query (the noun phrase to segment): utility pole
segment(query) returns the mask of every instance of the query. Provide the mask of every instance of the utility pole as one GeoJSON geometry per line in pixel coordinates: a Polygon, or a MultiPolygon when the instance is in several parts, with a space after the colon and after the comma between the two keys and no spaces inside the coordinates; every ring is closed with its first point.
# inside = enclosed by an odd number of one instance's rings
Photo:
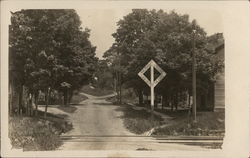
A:
{"type": "Polygon", "coordinates": [[[193,34],[192,49],[192,88],[193,98],[192,96],[193,102],[192,110],[194,122],[197,122],[196,117],[196,60],[195,45],[195,36],[196,30],[193,30],[193,34]]]}
{"type": "Polygon", "coordinates": [[[122,102],[122,93],[121,95],[122,91],[122,87],[121,76],[122,71],[121,73],[121,54],[119,53],[119,49],[118,51],[118,59],[119,57],[118,62],[118,66],[119,64],[118,69],[118,77],[119,91],[119,104],[123,103],[122,102]]]}
{"type": "MultiPolygon", "coordinates": [[[[121,53],[119,51],[121,50],[118,50],[118,56],[119,60],[118,58],[119,70],[118,77],[119,91],[119,102],[121,105],[122,101],[122,76],[121,61],[121,53]]],[[[122,42],[121,45],[123,45],[124,44],[126,39],[128,38],[126,36],[125,38],[122,42]]]]}

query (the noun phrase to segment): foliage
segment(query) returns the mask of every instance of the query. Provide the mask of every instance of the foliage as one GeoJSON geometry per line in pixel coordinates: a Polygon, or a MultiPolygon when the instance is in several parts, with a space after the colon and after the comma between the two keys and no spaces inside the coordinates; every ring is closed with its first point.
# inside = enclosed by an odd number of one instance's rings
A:
{"type": "Polygon", "coordinates": [[[21,86],[24,85],[28,88],[30,93],[34,94],[41,90],[47,93],[48,88],[65,91],[64,85],[69,85],[68,88],[72,91],[80,88],[82,84],[86,84],[93,75],[97,59],[95,56],[95,47],[93,47],[89,40],[90,30],[86,28],[84,31],[81,27],[81,22],[79,17],[74,10],[23,10],[12,13],[11,19],[9,48],[10,56],[10,78],[16,82],[21,86]]]}
{"type": "Polygon", "coordinates": [[[104,60],[99,60],[96,68],[95,77],[96,77],[94,82],[93,80],[94,85],[99,88],[102,89],[113,89],[114,87],[112,71],[110,69],[107,62],[104,60]]]}
{"type": "Polygon", "coordinates": [[[118,22],[118,29],[113,35],[115,42],[109,50],[105,52],[104,56],[110,64],[112,68],[116,71],[122,72],[123,76],[123,83],[134,88],[138,92],[144,90],[148,91],[149,90],[147,86],[137,75],[140,70],[152,59],[154,60],[166,71],[167,75],[161,83],[156,87],[156,91],[164,95],[169,94],[173,94],[181,89],[191,90],[192,50],[192,43],[195,39],[195,46],[197,65],[196,64],[197,74],[197,88],[201,91],[208,89],[209,84],[214,81],[215,76],[223,67],[223,60],[217,60],[217,62],[213,62],[213,60],[216,56],[213,49],[207,45],[211,42],[216,43],[218,37],[208,38],[205,31],[195,21],[189,22],[189,16],[177,14],[174,10],[168,13],[161,10],[133,9],[131,13],[127,15],[118,22]],[[120,66],[117,66],[117,61],[120,61],[120,66]],[[194,36],[193,32],[194,28],[196,31],[194,36]]]}

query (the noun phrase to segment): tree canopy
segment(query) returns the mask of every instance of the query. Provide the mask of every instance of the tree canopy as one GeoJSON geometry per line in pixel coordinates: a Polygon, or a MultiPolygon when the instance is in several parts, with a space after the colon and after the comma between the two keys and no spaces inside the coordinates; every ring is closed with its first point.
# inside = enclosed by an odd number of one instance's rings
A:
{"type": "Polygon", "coordinates": [[[59,90],[64,90],[68,88],[72,91],[81,87],[85,83],[87,83],[92,76],[98,59],[95,56],[95,48],[89,40],[90,30],[82,28],[80,19],[75,10],[58,10],[46,9],[44,10],[23,10],[12,13],[11,20],[11,25],[9,26],[10,38],[9,44],[10,62],[11,78],[21,86],[25,85],[31,93],[35,93],[39,90],[45,91],[49,88],[59,90]]]}
{"type": "Polygon", "coordinates": [[[209,42],[218,40],[215,38],[209,38],[203,28],[198,25],[194,19],[191,23],[188,15],[181,15],[173,11],[168,13],[161,10],[133,9],[131,13],[127,15],[117,23],[118,27],[117,31],[113,35],[115,42],[113,45],[104,55],[107,60],[115,63],[115,61],[119,60],[121,65],[119,69],[122,70],[123,78],[123,82],[138,90],[147,88],[147,85],[138,77],[137,73],[152,59],[154,60],[166,71],[167,75],[163,81],[156,88],[160,93],[164,94],[182,89],[191,89],[192,42],[195,40],[195,47],[197,63],[196,67],[197,69],[197,83],[198,89],[206,89],[207,83],[213,81],[216,73],[222,69],[223,65],[223,60],[217,60],[217,62],[212,62],[213,58],[215,57],[214,50],[210,47],[209,42]],[[194,37],[193,30],[197,30],[194,37]]]}

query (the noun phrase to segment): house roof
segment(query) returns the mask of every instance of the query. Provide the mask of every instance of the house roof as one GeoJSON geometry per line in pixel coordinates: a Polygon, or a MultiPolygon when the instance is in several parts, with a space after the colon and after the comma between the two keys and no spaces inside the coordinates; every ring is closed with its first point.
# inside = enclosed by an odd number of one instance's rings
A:
{"type": "Polygon", "coordinates": [[[216,47],[215,48],[215,53],[216,53],[220,50],[224,48],[224,42],[223,42],[216,47]]]}

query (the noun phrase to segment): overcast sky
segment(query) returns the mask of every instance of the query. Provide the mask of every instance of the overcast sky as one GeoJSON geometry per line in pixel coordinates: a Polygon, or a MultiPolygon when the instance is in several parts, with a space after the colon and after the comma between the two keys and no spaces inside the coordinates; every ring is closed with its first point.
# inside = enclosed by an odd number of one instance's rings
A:
{"type": "MultiPolygon", "coordinates": [[[[97,47],[96,54],[97,57],[102,58],[103,54],[106,50],[110,48],[110,47],[114,41],[114,38],[110,35],[115,32],[117,28],[117,22],[133,10],[129,9],[85,9],[83,10],[76,10],[81,19],[83,28],[87,27],[91,30],[90,37],[90,41],[91,41],[93,45],[97,47]]],[[[196,19],[198,24],[202,27],[204,28],[208,35],[215,34],[213,33],[223,32],[222,19],[222,18],[221,14],[219,10],[206,10],[202,9],[202,10],[197,9],[193,10],[189,9],[175,9],[176,12],[182,14],[188,14],[190,17],[190,21],[194,19],[196,19]]],[[[170,9],[168,10],[164,10],[168,12],[174,9],[170,9]]]]}

